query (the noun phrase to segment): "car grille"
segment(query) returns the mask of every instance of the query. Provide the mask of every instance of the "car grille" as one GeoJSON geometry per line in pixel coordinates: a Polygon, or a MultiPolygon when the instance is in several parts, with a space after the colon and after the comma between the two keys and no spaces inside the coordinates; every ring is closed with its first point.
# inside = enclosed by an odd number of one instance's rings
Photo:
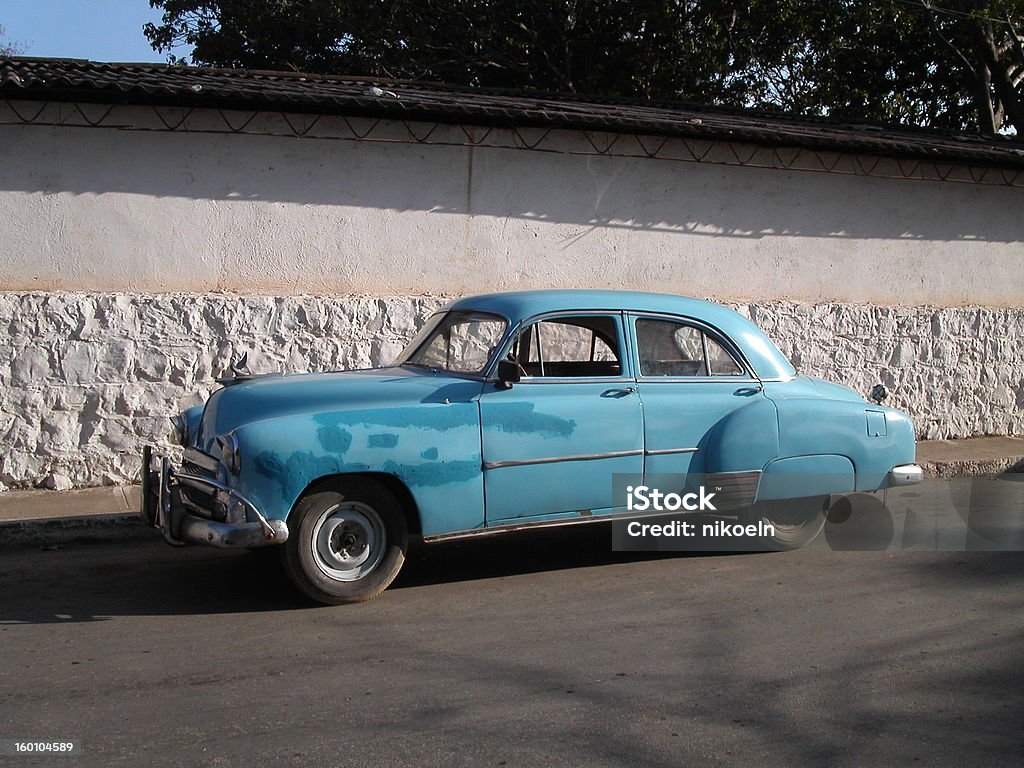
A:
{"type": "MultiPolygon", "coordinates": [[[[182,484],[179,489],[183,503],[198,514],[218,520],[224,520],[226,516],[224,505],[216,501],[215,491],[182,484]]],[[[182,473],[213,479],[217,479],[216,472],[191,460],[186,456],[181,465],[182,473]]]]}

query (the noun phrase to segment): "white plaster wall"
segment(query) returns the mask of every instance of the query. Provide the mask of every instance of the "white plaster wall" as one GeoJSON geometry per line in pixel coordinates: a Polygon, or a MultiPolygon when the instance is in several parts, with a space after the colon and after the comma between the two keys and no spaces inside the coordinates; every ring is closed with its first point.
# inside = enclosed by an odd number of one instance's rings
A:
{"type": "MultiPolygon", "coordinates": [[[[771,299],[875,303],[885,305],[1024,306],[1024,188],[913,181],[655,160],[499,149],[255,136],[3,125],[0,136],[0,290],[199,291],[222,289],[238,292],[403,295],[432,292],[463,293],[531,287],[629,287],[740,301],[771,299]]],[[[565,149],[586,149],[583,137],[565,134],[565,149]]]]}

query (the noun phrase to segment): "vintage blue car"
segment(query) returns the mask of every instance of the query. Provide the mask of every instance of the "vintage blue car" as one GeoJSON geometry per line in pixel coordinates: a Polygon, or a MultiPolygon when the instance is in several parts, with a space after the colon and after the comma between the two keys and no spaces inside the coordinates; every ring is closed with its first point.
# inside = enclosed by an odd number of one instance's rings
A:
{"type": "Polygon", "coordinates": [[[398,574],[411,536],[428,542],[539,526],[584,523],[632,514],[612,494],[612,475],[691,475],[714,487],[719,506],[744,520],[772,523],[767,547],[784,549],[805,545],[823,528],[829,495],[920,482],[913,427],[906,413],[869,402],[845,387],[800,375],[764,333],[742,315],[717,304],[677,296],[615,291],[555,290],[491,294],[458,300],[433,315],[390,368],[310,374],[251,376],[242,370],[179,421],[179,437],[185,448],[180,468],[144,449],[142,518],[175,544],[198,542],[224,547],[279,545],[286,571],[303,592],[324,604],[364,601],[380,594],[398,574]]]}

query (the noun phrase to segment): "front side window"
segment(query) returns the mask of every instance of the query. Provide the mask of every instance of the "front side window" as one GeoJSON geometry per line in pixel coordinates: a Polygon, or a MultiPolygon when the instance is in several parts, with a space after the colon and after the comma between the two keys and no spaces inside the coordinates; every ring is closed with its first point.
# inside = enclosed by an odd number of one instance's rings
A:
{"type": "Polygon", "coordinates": [[[661,376],[686,377],[730,376],[743,375],[743,369],[729,352],[713,338],[698,328],[681,322],[658,319],[638,318],[635,324],[641,376],[661,376]]]}
{"type": "Polygon", "coordinates": [[[530,324],[521,332],[510,353],[511,358],[517,360],[525,376],[532,377],[563,378],[620,376],[622,371],[617,318],[611,316],[570,316],[558,318],[551,318],[530,324]]]}
{"type": "Polygon", "coordinates": [[[495,349],[504,334],[507,324],[504,318],[487,313],[457,311],[437,314],[431,317],[427,324],[398,357],[396,364],[475,375],[482,373],[495,349]]]}

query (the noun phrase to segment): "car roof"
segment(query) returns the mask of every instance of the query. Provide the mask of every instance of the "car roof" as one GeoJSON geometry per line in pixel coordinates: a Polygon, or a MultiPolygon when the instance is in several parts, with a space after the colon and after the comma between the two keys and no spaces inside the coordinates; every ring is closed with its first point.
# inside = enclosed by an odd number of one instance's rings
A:
{"type": "Polygon", "coordinates": [[[494,293],[465,297],[450,304],[446,309],[463,311],[470,310],[496,313],[508,318],[513,326],[536,315],[562,311],[630,311],[672,315],[699,320],[716,329],[732,340],[744,354],[759,378],[786,378],[795,375],[795,369],[771,340],[751,321],[732,309],[709,301],[675,295],[632,291],[568,289],[553,289],[494,293]]]}

